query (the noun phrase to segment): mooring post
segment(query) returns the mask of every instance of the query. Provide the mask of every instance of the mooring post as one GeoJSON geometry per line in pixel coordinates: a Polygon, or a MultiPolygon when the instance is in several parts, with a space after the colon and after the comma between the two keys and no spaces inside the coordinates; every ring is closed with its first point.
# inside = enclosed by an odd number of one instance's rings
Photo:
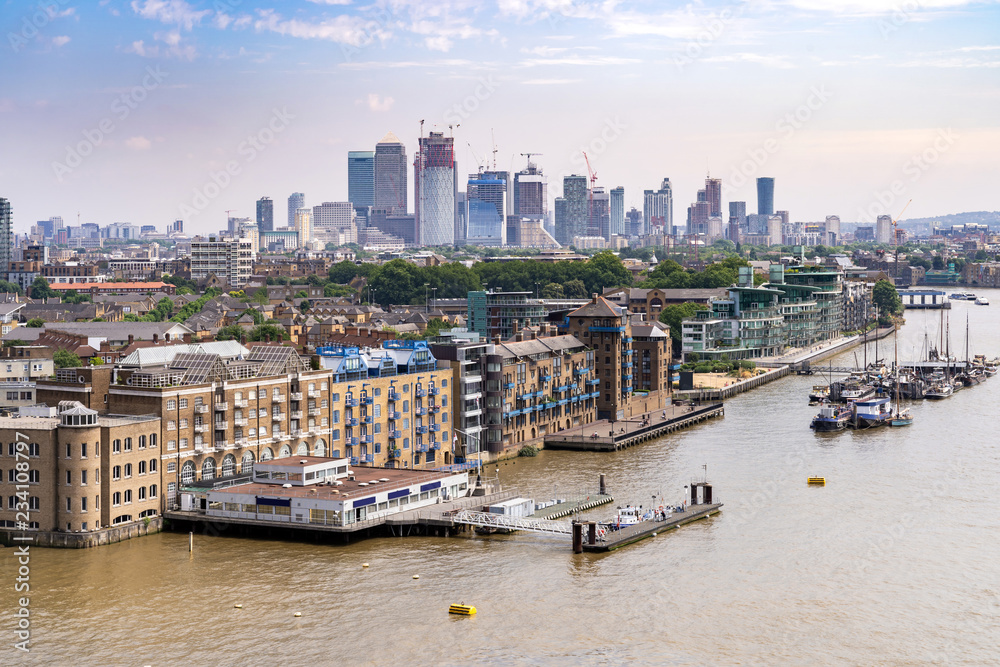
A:
{"type": "Polygon", "coordinates": [[[604,473],[601,473],[599,477],[599,491],[600,495],[606,495],[606,477],[604,473]]]}
{"type": "Polygon", "coordinates": [[[578,554],[583,552],[583,525],[574,521],[572,530],[573,550],[574,553],[578,554]]]}
{"type": "Polygon", "coordinates": [[[189,532],[189,552],[193,553],[193,530],[189,532]]]}
{"type": "Polygon", "coordinates": [[[596,522],[590,521],[592,522],[588,522],[588,544],[592,545],[596,545],[596,530],[597,526],[596,522]]]}

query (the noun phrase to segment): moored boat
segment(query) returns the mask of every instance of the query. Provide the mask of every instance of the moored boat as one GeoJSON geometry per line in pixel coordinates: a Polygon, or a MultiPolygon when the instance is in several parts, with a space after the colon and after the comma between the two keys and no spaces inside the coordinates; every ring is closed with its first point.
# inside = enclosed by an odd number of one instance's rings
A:
{"type": "Polygon", "coordinates": [[[886,425],[891,417],[892,412],[889,398],[876,398],[864,401],[859,401],[854,404],[853,415],[851,426],[856,429],[868,429],[886,425]]]}
{"type": "Polygon", "coordinates": [[[840,405],[826,404],[821,407],[819,412],[813,419],[810,425],[811,428],[818,432],[832,432],[844,430],[847,426],[852,414],[852,409],[850,405],[840,405]]]}
{"type": "Polygon", "coordinates": [[[984,305],[988,306],[989,305],[989,301],[986,297],[982,296],[980,296],[975,299],[975,304],[978,305],[984,305]]]}

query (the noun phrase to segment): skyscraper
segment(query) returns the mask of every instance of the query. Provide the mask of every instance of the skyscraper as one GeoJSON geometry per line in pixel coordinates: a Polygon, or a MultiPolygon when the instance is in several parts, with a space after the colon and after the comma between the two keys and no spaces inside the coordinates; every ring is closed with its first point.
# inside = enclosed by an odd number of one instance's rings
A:
{"type": "Polygon", "coordinates": [[[774,212],[774,178],[770,177],[761,177],[756,179],[758,204],[758,215],[772,215],[774,212]]]}
{"type": "Polygon", "coordinates": [[[591,190],[588,206],[588,236],[600,236],[607,240],[610,240],[610,206],[609,195],[606,189],[602,186],[596,186],[591,190]]]}
{"type": "Polygon", "coordinates": [[[466,242],[471,245],[493,246],[498,247],[507,245],[507,205],[507,189],[506,172],[491,172],[487,171],[476,174],[470,174],[466,191],[467,204],[467,227],[466,242]]]}
{"type": "Polygon", "coordinates": [[[9,201],[4,198],[0,198],[0,265],[3,269],[5,277],[10,262],[13,260],[13,233],[12,208],[9,201]]]}
{"type": "Polygon", "coordinates": [[[722,212],[721,202],[722,200],[722,184],[721,179],[706,178],[706,199],[709,203],[709,217],[722,217],[722,212]]]}
{"type": "Polygon", "coordinates": [[[888,215],[878,215],[876,223],[876,242],[878,243],[887,244],[892,242],[892,218],[888,215]]]}
{"type": "Polygon", "coordinates": [[[288,201],[288,227],[294,228],[295,224],[295,217],[298,210],[305,207],[305,194],[297,192],[289,196],[288,201]]]}
{"type": "Polygon", "coordinates": [[[610,234],[608,238],[612,235],[629,236],[629,231],[626,226],[625,217],[624,191],[624,187],[618,186],[610,191],[610,234]]]}
{"type": "Polygon", "coordinates": [[[574,236],[587,236],[589,219],[587,177],[574,174],[563,178],[563,198],[565,202],[565,211],[561,227],[557,207],[556,232],[556,240],[563,245],[571,244],[574,236]]]}
{"type": "Polygon", "coordinates": [[[374,155],[373,171],[374,177],[374,207],[386,209],[388,214],[406,215],[407,211],[407,171],[408,167],[405,146],[392,132],[388,132],[376,145],[374,155]]]}
{"type": "Polygon", "coordinates": [[[355,208],[375,206],[375,153],[371,151],[348,151],[348,198],[355,208]]]}
{"type": "Polygon", "coordinates": [[[740,201],[731,201],[729,205],[728,238],[735,243],[740,243],[741,234],[748,232],[747,225],[746,202],[740,201]]]}
{"type": "Polygon", "coordinates": [[[259,232],[273,231],[273,201],[268,197],[263,197],[256,202],[256,220],[259,232]]]}
{"type": "Polygon", "coordinates": [[[515,174],[514,179],[513,206],[513,214],[520,218],[543,219],[547,216],[547,184],[542,170],[533,163],[529,161],[525,169],[515,174]]]}
{"type": "Polygon", "coordinates": [[[644,190],[643,212],[644,234],[661,233],[674,236],[673,204],[672,187],[669,178],[664,178],[659,189],[655,191],[651,190],[644,190]]]}
{"type": "Polygon", "coordinates": [[[430,132],[428,136],[420,138],[418,151],[414,164],[415,186],[415,212],[419,243],[426,246],[452,245],[454,241],[456,186],[456,173],[454,155],[454,137],[446,137],[440,132],[430,132]]]}

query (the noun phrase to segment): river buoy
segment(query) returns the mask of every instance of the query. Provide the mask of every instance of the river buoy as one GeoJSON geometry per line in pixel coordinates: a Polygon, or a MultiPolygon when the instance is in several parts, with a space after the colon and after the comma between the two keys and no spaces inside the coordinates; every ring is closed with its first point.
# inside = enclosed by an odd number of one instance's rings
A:
{"type": "Polygon", "coordinates": [[[302,613],[300,612],[295,612],[293,616],[297,618],[302,616],[302,613]]]}
{"type": "Polygon", "coordinates": [[[476,607],[463,604],[452,604],[449,608],[449,614],[471,616],[477,613],[476,607]]]}
{"type": "Polygon", "coordinates": [[[825,485],[826,482],[825,477],[809,477],[807,481],[808,485],[825,485]]]}
{"type": "Polygon", "coordinates": [[[419,575],[416,574],[412,576],[412,579],[416,580],[420,578],[419,575]]]}
{"type": "Polygon", "coordinates": [[[654,531],[651,535],[652,537],[656,537],[657,535],[656,531],[655,533],[654,531]]]}
{"type": "Polygon", "coordinates": [[[369,562],[368,564],[367,562],[362,564],[362,568],[369,568],[369,562]]]}
{"type": "Polygon", "coordinates": [[[243,607],[243,605],[241,604],[236,604],[235,603],[234,608],[238,609],[242,609],[243,607]]]}

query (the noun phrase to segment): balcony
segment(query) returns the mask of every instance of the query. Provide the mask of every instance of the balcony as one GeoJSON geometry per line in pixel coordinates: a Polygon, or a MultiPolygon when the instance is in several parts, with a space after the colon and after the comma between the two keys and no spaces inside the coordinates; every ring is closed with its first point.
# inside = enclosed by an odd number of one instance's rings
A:
{"type": "Polygon", "coordinates": [[[625,350],[624,354],[629,356],[633,355],[634,351],[635,350],[629,349],[627,350],[625,350]]]}
{"type": "Polygon", "coordinates": [[[420,452],[427,452],[428,450],[428,445],[426,444],[417,444],[415,447],[416,450],[420,452]]]}
{"type": "Polygon", "coordinates": [[[422,398],[427,396],[427,391],[423,389],[416,389],[415,391],[415,395],[416,397],[420,397],[422,398]]]}
{"type": "Polygon", "coordinates": [[[432,396],[436,396],[440,394],[440,388],[436,387],[431,387],[429,390],[429,394],[432,396]]]}
{"type": "Polygon", "coordinates": [[[194,429],[195,433],[204,433],[208,431],[210,427],[209,424],[195,424],[194,429]]]}
{"type": "Polygon", "coordinates": [[[401,396],[398,392],[392,391],[391,390],[388,394],[388,400],[391,401],[397,401],[401,400],[401,396]]]}
{"type": "Polygon", "coordinates": [[[425,416],[429,413],[427,413],[427,408],[419,407],[414,409],[414,411],[415,415],[420,416],[425,416]]]}
{"type": "Polygon", "coordinates": [[[346,438],[345,441],[348,447],[349,446],[357,446],[359,443],[359,438],[355,437],[350,437],[352,438],[346,438]]]}
{"type": "Polygon", "coordinates": [[[626,368],[632,368],[634,364],[632,363],[634,362],[628,361],[630,362],[626,362],[622,365],[626,368]]]}
{"type": "Polygon", "coordinates": [[[600,379],[589,379],[591,380],[587,380],[586,384],[593,386],[599,385],[600,383],[600,379]]]}
{"type": "Polygon", "coordinates": [[[427,434],[428,432],[428,427],[426,426],[417,426],[415,431],[419,434],[427,434]]]}
{"type": "Polygon", "coordinates": [[[274,396],[272,398],[272,402],[279,403],[283,403],[286,399],[286,395],[282,395],[278,394],[280,395],[274,396]]]}
{"type": "Polygon", "coordinates": [[[388,419],[392,420],[396,420],[401,419],[402,414],[398,411],[388,411],[387,415],[388,419]]]}
{"type": "Polygon", "coordinates": [[[311,416],[315,417],[320,416],[321,412],[322,411],[318,408],[310,408],[308,411],[308,415],[311,416]]]}
{"type": "Polygon", "coordinates": [[[360,437],[360,442],[363,444],[374,444],[374,439],[373,435],[369,434],[368,435],[364,435],[360,437]]]}
{"type": "Polygon", "coordinates": [[[398,458],[402,456],[402,449],[390,448],[388,451],[389,458],[398,458]]]}
{"type": "Polygon", "coordinates": [[[228,429],[228,424],[225,422],[215,422],[214,426],[214,430],[224,432],[228,429]]]}
{"type": "Polygon", "coordinates": [[[574,370],[574,374],[578,376],[583,375],[590,372],[592,370],[588,367],[581,367],[583,368],[578,368],[574,370]]]}
{"type": "Polygon", "coordinates": [[[285,415],[280,413],[275,413],[273,414],[272,415],[272,421],[282,421],[285,419],[285,415]]]}
{"type": "Polygon", "coordinates": [[[563,385],[558,387],[553,391],[558,392],[564,392],[570,389],[571,385],[563,385]]]}
{"type": "Polygon", "coordinates": [[[204,414],[209,413],[210,409],[208,405],[203,404],[201,405],[196,405],[194,409],[195,409],[195,413],[200,414],[204,414]]]}
{"type": "Polygon", "coordinates": [[[346,407],[351,408],[358,407],[358,399],[348,398],[345,401],[345,403],[346,407]]]}
{"type": "Polygon", "coordinates": [[[531,399],[534,395],[534,393],[532,392],[528,392],[523,394],[517,395],[517,399],[526,401],[531,399]]]}
{"type": "Polygon", "coordinates": [[[366,454],[368,455],[362,455],[362,460],[363,458],[364,463],[371,464],[375,463],[374,462],[374,455],[370,454],[366,454]]]}
{"type": "Polygon", "coordinates": [[[215,410],[220,412],[228,410],[229,406],[227,402],[216,402],[214,405],[215,410]]]}
{"type": "Polygon", "coordinates": [[[233,420],[233,424],[237,426],[246,426],[248,422],[246,418],[234,418],[233,420]]]}
{"type": "Polygon", "coordinates": [[[435,432],[441,432],[441,424],[437,423],[433,424],[432,423],[429,427],[430,431],[437,433],[435,432]]]}
{"type": "Polygon", "coordinates": [[[236,408],[246,408],[249,404],[248,399],[234,399],[233,403],[236,408]]]}
{"type": "Polygon", "coordinates": [[[441,409],[442,406],[438,405],[433,405],[428,408],[431,414],[436,414],[440,413],[441,409]]]}
{"type": "Polygon", "coordinates": [[[392,431],[388,431],[388,435],[389,439],[397,439],[401,437],[402,437],[401,431],[397,430],[390,430],[392,431]]]}
{"type": "Polygon", "coordinates": [[[316,399],[320,398],[320,391],[314,389],[307,392],[308,398],[316,399]]]}
{"type": "Polygon", "coordinates": [[[367,396],[361,398],[361,404],[364,405],[373,405],[374,402],[373,397],[367,396]]]}
{"type": "Polygon", "coordinates": [[[284,436],[285,435],[280,432],[274,432],[272,435],[272,439],[275,443],[276,442],[280,441],[284,436]]]}
{"type": "Polygon", "coordinates": [[[293,420],[299,420],[303,418],[303,412],[300,410],[296,410],[298,411],[293,411],[290,413],[293,420]]]}
{"type": "Polygon", "coordinates": [[[363,417],[362,418],[362,422],[366,424],[372,424],[374,423],[374,419],[373,415],[367,415],[363,417]]]}
{"type": "Polygon", "coordinates": [[[229,443],[224,440],[214,440],[214,447],[217,449],[226,449],[233,443],[229,443]]]}
{"type": "Polygon", "coordinates": [[[345,419],[345,425],[349,427],[357,427],[359,424],[359,420],[356,418],[347,418],[349,419],[345,419]]]}
{"type": "Polygon", "coordinates": [[[301,401],[303,400],[303,396],[302,392],[292,392],[289,394],[292,401],[301,401]]]}
{"type": "Polygon", "coordinates": [[[505,383],[503,386],[504,389],[514,389],[514,385],[515,386],[513,382],[508,382],[510,383],[505,383]]]}
{"type": "Polygon", "coordinates": [[[352,456],[351,458],[350,456],[350,461],[351,465],[358,465],[359,460],[358,457],[352,456]]]}
{"type": "Polygon", "coordinates": [[[547,374],[544,374],[540,375],[540,380],[544,382],[548,382],[551,381],[551,375],[547,374]]]}
{"type": "Polygon", "coordinates": [[[431,449],[436,450],[440,450],[441,448],[441,443],[439,442],[435,442],[430,445],[431,449]]]}

